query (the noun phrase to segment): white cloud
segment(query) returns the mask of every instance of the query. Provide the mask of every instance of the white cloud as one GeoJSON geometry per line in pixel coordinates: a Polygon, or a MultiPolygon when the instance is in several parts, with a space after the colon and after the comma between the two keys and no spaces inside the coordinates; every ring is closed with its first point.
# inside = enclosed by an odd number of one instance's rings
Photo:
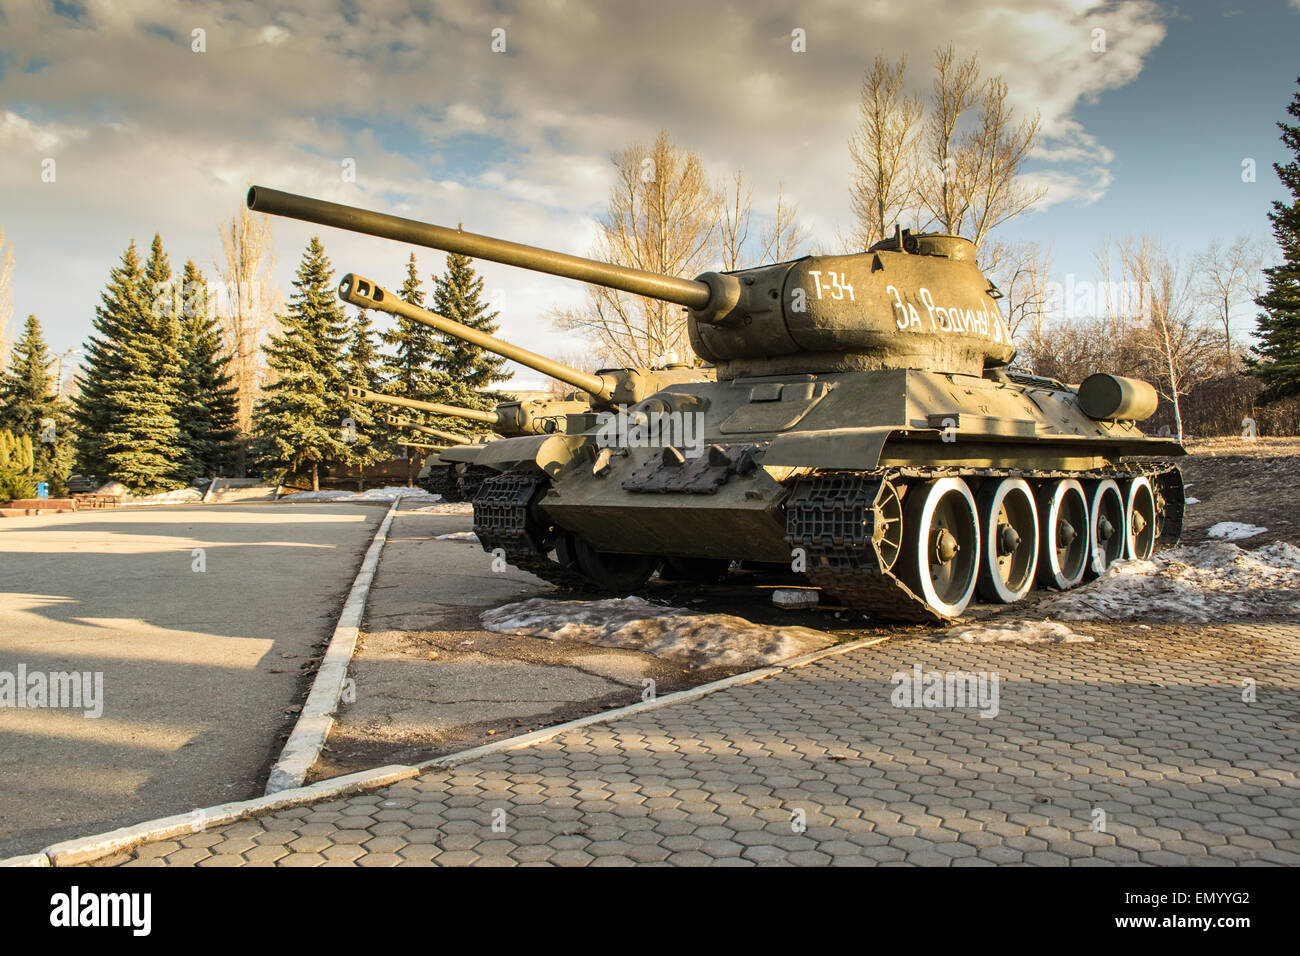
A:
{"type": "MultiPolygon", "coordinates": [[[[1155,6],[1143,0],[1096,7],[1088,0],[1007,0],[994,9],[960,2],[789,5],[785,0],[708,7],[686,0],[610,5],[557,0],[488,6],[446,3],[425,12],[395,0],[367,3],[356,21],[303,0],[268,8],[227,0],[182,15],[162,0],[141,0],[128,6],[93,2],[79,25],[32,4],[5,4],[0,50],[10,56],[0,95],[9,106],[0,129],[0,205],[18,256],[17,311],[41,311],[59,344],[83,338],[104,278],[130,235],[145,243],[158,228],[175,260],[192,257],[210,269],[217,223],[231,215],[253,181],[579,253],[588,249],[611,182],[609,153],[666,127],[677,142],[699,151],[716,176],[743,164],[764,212],[781,181],[827,247],[847,224],[847,149],[862,71],[877,53],[909,56],[911,84],[925,91],[933,49],[950,38],[961,54],[978,52],[986,72],[1001,72],[1020,106],[1040,110],[1046,137],[1029,178],[1049,186],[1048,204],[1094,201],[1108,187],[1112,153],[1077,123],[1075,108],[1131,81],[1164,33],[1155,6]],[[44,151],[59,157],[59,184],[41,191],[31,156],[44,151]],[[345,184],[338,175],[343,157],[356,159],[359,180],[345,184]],[[807,53],[792,53],[789,34],[796,26],[807,31],[807,53]],[[206,29],[207,53],[189,51],[193,28],[206,29]],[[1107,53],[1092,53],[1091,30],[1106,29],[1107,53]],[[491,53],[492,30],[506,29],[507,53],[491,53]]],[[[486,285],[510,290],[501,332],[538,349],[562,347],[566,339],[545,324],[549,309],[581,300],[581,286],[485,263],[486,285]]],[[[323,237],[335,264],[398,283],[407,252],[377,240],[328,232],[323,237]]],[[[311,229],[299,223],[276,223],[282,275],[286,281],[311,229]]],[[[419,256],[426,273],[442,263],[428,250],[419,256]]]]}

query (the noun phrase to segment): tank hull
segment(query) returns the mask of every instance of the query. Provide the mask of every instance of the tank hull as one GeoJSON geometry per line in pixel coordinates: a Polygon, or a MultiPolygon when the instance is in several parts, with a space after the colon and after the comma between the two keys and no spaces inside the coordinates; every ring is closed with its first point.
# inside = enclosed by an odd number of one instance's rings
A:
{"type": "MultiPolygon", "coordinates": [[[[1125,489],[1143,479],[1151,485],[1159,528],[1153,546],[1169,546],[1181,533],[1182,488],[1176,467],[1150,458],[1183,454],[1177,442],[1146,437],[1132,422],[1095,420],[1082,412],[1074,389],[997,372],[978,376],[904,369],[883,370],[746,378],[714,383],[685,383],[659,393],[643,405],[599,416],[599,426],[580,434],[496,441],[479,459],[515,483],[513,506],[488,498],[475,501],[476,528],[486,549],[505,547],[508,557],[569,587],[592,582],[570,555],[578,547],[598,556],[637,555],[656,560],[691,559],[788,564],[846,604],[883,617],[929,619],[955,616],[950,610],[966,603],[926,595],[929,576],[946,573],[941,553],[954,533],[943,528],[935,541],[912,544],[913,551],[939,548],[931,569],[924,554],[915,561],[920,572],[895,575],[880,557],[882,494],[897,505],[901,524],[904,510],[947,481],[945,509],[962,518],[954,497],[970,500],[971,522],[979,522],[979,503],[1007,482],[1018,481],[1030,495],[1053,494],[1064,482],[1078,483],[1081,492],[1108,480],[1125,489]],[[509,507],[513,507],[514,537],[502,532],[509,507]]],[[[1062,518],[1043,535],[1068,532],[1070,548],[1088,521],[1071,489],[1072,519],[1062,518]]],[[[964,550],[980,550],[973,536],[964,550]]]]}

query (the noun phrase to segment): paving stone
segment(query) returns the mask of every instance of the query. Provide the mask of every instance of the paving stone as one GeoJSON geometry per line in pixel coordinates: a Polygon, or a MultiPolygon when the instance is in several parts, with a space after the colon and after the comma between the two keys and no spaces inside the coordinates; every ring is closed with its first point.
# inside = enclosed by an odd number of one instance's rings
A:
{"type": "Polygon", "coordinates": [[[805,865],[1300,865],[1300,809],[1296,806],[1300,743],[1278,717],[1300,711],[1300,625],[1208,625],[1188,634],[1153,628],[1135,655],[1129,625],[1095,625],[1097,642],[1047,647],[919,641],[862,648],[693,701],[563,733],[541,744],[490,756],[383,788],[148,844],[100,862],[110,865],[805,865]],[[989,722],[955,710],[892,707],[886,693],[845,698],[846,688],[887,687],[902,650],[927,670],[997,671],[1007,687],[999,717],[989,722]],[[1206,695],[1226,670],[1247,667],[1271,694],[1266,709],[1206,695]],[[492,832],[492,808],[507,809],[507,831],[492,832]],[[1106,833],[1091,830],[1093,809],[1106,810],[1106,833]]]}

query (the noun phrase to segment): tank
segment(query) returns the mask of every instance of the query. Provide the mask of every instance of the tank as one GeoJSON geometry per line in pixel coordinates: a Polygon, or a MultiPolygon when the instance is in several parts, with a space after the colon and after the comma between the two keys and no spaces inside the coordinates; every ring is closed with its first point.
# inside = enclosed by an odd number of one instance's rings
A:
{"type": "MultiPolygon", "coordinates": [[[[576,386],[593,394],[594,426],[557,435],[502,438],[480,457],[496,470],[474,496],[474,528],[484,549],[563,587],[623,593],[641,588],[657,571],[715,581],[738,561],[789,566],[832,601],[878,619],[933,621],[958,617],[975,598],[1009,605],[1037,587],[1064,590],[1097,575],[1120,558],[1143,558],[1178,541],[1185,503],[1181,473],[1167,458],[1185,453],[1177,441],[1147,436],[1138,428],[1156,404],[1149,384],[1099,372],[1077,387],[1018,371],[997,288],[976,266],[974,244],[960,237],[902,231],[858,254],[807,257],[733,272],[672,278],[254,186],[248,200],[253,209],[567,277],[676,303],[687,310],[690,339],[700,357],[714,365],[716,381],[647,382],[651,391],[614,376],[576,386]]],[[[367,307],[392,305],[371,293],[367,307]]]]}

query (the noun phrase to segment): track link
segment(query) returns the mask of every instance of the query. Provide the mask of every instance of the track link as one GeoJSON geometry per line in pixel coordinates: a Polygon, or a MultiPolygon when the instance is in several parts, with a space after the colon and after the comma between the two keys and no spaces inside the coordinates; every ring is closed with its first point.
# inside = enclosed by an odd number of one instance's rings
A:
{"type": "Polygon", "coordinates": [[[473,500],[473,528],[485,552],[493,553],[500,549],[508,563],[561,588],[583,591],[597,590],[592,581],[576,570],[549,558],[557,532],[536,519],[533,505],[549,486],[549,479],[539,474],[499,473],[483,480],[473,500]]]}

